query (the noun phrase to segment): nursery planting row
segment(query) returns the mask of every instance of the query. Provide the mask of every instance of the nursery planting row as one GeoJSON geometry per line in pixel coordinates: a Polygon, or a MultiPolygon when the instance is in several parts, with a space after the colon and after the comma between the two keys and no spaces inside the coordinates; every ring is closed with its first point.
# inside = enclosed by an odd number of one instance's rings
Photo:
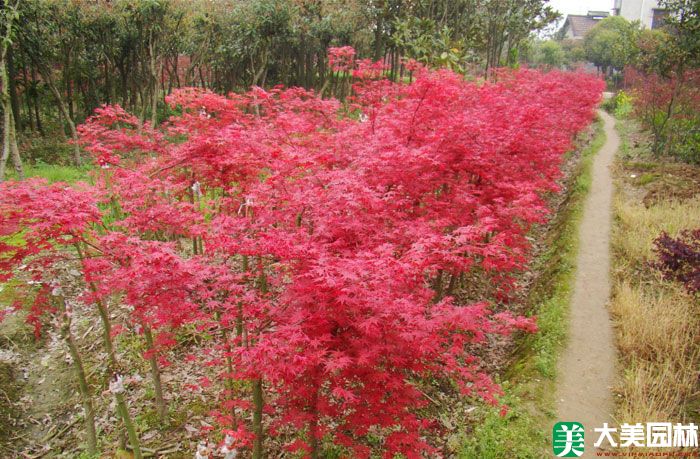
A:
{"type": "Polygon", "coordinates": [[[347,457],[369,457],[371,453],[411,458],[435,455],[437,446],[429,441],[442,428],[421,385],[432,383],[498,405],[499,388],[485,371],[473,348],[491,335],[536,330],[536,318],[512,315],[505,306],[515,287],[512,276],[526,267],[531,254],[527,236],[532,225],[546,221],[545,193],[556,192],[562,159],[575,136],[592,122],[604,83],[586,74],[522,70],[497,72],[494,82],[467,81],[459,74],[411,66],[411,82],[394,83],[385,79],[380,65],[355,59],[350,49],[331,50],[340,84],[348,84],[347,100],[324,99],[300,88],[251,89],[248,93],[222,96],[195,87],[176,91],[166,99],[174,114],[161,126],[151,126],[117,106],[103,106],[79,130],[81,144],[97,164],[90,184],[47,183],[37,179],[0,185],[0,265],[4,282],[14,277],[25,285],[15,307],[29,309],[28,319],[38,334],[58,323],[72,354],[85,414],[87,449],[96,449],[95,412],[95,394],[108,388],[116,401],[114,409],[136,458],[142,454],[128,394],[135,383],[154,387],[155,408],[164,421],[176,391],[204,391],[214,424],[201,433],[200,457],[266,456],[266,441],[275,437],[288,451],[315,458],[330,448],[347,457]],[[88,305],[100,316],[106,358],[95,379],[84,369],[71,318],[77,304],[88,305]],[[144,342],[151,379],[133,382],[115,341],[118,334],[132,334],[144,342]],[[205,375],[196,386],[162,381],[161,375],[183,362],[197,361],[205,375]],[[460,292],[477,278],[488,279],[496,295],[476,301],[460,301],[460,292]],[[68,295],[59,270],[79,271],[80,296],[68,295]],[[181,343],[184,333],[206,336],[206,347],[181,343]]]}

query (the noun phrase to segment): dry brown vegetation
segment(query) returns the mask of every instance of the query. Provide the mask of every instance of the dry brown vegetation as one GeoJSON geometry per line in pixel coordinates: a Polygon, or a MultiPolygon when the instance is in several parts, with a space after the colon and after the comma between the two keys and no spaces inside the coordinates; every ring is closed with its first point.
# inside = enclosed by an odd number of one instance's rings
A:
{"type": "Polygon", "coordinates": [[[616,168],[617,189],[614,209],[615,219],[612,245],[613,255],[613,297],[610,308],[615,320],[618,347],[620,352],[620,380],[616,389],[619,399],[616,414],[616,423],[661,421],[678,422],[698,422],[700,415],[698,372],[700,365],[700,318],[698,301],[686,293],[680,285],[664,280],[648,262],[654,258],[653,241],[663,230],[674,236],[684,229],[700,226],[700,187],[696,181],[700,174],[700,167],[672,164],[648,156],[646,143],[631,121],[621,120],[618,125],[623,141],[622,154],[616,168]]]}

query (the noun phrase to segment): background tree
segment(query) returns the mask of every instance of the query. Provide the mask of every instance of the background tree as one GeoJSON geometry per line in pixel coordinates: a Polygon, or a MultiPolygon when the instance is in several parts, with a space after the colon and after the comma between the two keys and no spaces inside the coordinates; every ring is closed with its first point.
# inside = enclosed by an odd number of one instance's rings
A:
{"type": "Polygon", "coordinates": [[[638,53],[637,44],[640,28],[639,21],[631,22],[620,16],[612,16],[603,19],[588,32],[583,40],[587,59],[594,64],[607,76],[612,76],[614,72],[620,72],[628,64],[634,61],[638,53]]]}
{"type": "Polygon", "coordinates": [[[544,2],[539,0],[485,0],[480,9],[482,48],[485,55],[485,71],[487,75],[490,68],[506,64],[511,65],[517,63],[517,54],[519,46],[533,31],[540,31],[558,19],[559,14],[544,2]]]}
{"type": "Polygon", "coordinates": [[[357,59],[373,58],[384,64],[387,76],[395,82],[407,76],[406,59],[414,59],[431,67],[443,67],[480,77],[498,65],[517,65],[519,48],[536,32],[545,29],[557,16],[545,0],[509,1],[479,0],[353,0],[349,1],[327,0],[28,0],[16,3],[19,23],[16,39],[8,44],[6,58],[9,104],[19,138],[17,143],[30,162],[42,161],[80,164],[82,160],[75,127],[104,103],[116,103],[153,125],[173,114],[163,100],[175,89],[186,86],[204,87],[221,94],[246,90],[251,86],[272,87],[279,84],[313,89],[325,95],[343,97],[349,89],[327,63],[327,48],[353,46],[357,59]]]}
{"type": "Polygon", "coordinates": [[[2,155],[0,159],[0,181],[4,180],[6,163],[11,155],[18,178],[23,178],[23,167],[17,143],[16,120],[17,115],[12,103],[11,90],[11,73],[8,69],[8,63],[19,16],[18,4],[9,1],[0,1],[0,83],[1,87],[0,100],[3,111],[3,140],[2,155]]]}
{"type": "Polygon", "coordinates": [[[580,40],[565,39],[560,42],[563,50],[567,56],[566,58],[570,66],[586,62],[586,53],[584,45],[580,40]]]}
{"type": "Polygon", "coordinates": [[[663,30],[649,32],[645,31],[639,35],[638,44],[639,51],[633,66],[627,69],[626,82],[635,97],[635,114],[645,128],[649,130],[653,137],[653,149],[658,154],[672,155],[689,162],[700,162],[700,115],[697,108],[700,103],[700,13],[700,1],[691,1],[673,0],[660,3],[668,12],[663,30]]]}
{"type": "Polygon", "coordinates": [[[82,160],[78,144],[74,105],[73,82],[69,76],[75,65],[72,59],[74,54],[80,51],[73,46],[79,41],[74,32],[81,29],[75,25],[75,11],[70,8],[63,8],[68,5],[67,1],[55,0],[46,2],[35,0],[22,1],[22,22],[19,40],[24,51],[41,78],[52,94],[58,111],[62,130],[64,121],[68,126],[73,144],[73,160],[76,165],[80,165],[82,160]],[[59,76],[55,75],[57,63],[61,63],[59,76]]]}
{"type": "Polygon", "coordinates": [[[666,9],[669,13],[665,20],[667,27],[671,34],[673,46],[674,60],[680,73],[687,67],[693,67],[697,68],[700,64],[700,0],[660,0],[660,6],[666,9]]]}
{"type": "Polygon", "coordinates": [[[542,66],[550,68],[560,68],[568,63],[568,57],[563,47],[559,41],[553,40],[536,40],[531,42],[524,49],[523,58],[529,65],[536,66],[542,66]]]}

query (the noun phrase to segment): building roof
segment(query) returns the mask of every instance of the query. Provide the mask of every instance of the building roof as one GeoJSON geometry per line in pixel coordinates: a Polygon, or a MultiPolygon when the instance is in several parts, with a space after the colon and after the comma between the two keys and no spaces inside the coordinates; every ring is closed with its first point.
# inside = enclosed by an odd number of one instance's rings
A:
{"type": "Polygon", "coordinates": [[[591,11],[586,15],[568,15],[562,28],[565,32],[570,29],[572,38],[583,38],[586,34],[589,31],[603,18],[608,16],[608,13],[604,12],[591,11]]]}
{"type": "Polygon", "coordinates": [[[581,15],[569,15],[566,20],[574,38],[583,38],[586,34],[589,31],[596,25],[598,21],[592,17],[581,15]]]}

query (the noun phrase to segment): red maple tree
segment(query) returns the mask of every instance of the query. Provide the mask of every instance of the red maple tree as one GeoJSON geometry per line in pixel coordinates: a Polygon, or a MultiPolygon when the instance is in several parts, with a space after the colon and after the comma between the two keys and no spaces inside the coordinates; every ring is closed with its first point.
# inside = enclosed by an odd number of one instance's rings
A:
{"type": "MultiPolygon", "coordinates": [[[[21,232],[26,245],[2,244],[1,269],[10,276],[23,259],[53,261],[45,256],[75,242],[92,256],[83,258],[87,302],[117,295],[134,310],[131,320],[168,337],[184,324],[192,322],[215,338],[214,353],[201,359],[214,367],[223,392],[216,414],[227,436],[225,448],[250,448],[255,458],[262,455],[264,434],[288,439],[288,448],[318,458],[323,440],[343,447],[351,457],[369,457],[376,437],[383,456],[423,457],[436,452],[425,433],[438,429],[419,384],[429,379],[454,383],[463,393],[497,404],[499,392],[472,349],[490,334],[508,334],[519,329],[535,331],[535,320],[495,311],[488,299],[464,305],[457,293],[470,274],[478,271],[493,283],[500,299],[509,298],[514,273],[526,266],[529,256],[528,230],[547,216],[544,193],[556,191],[562,158],[574,136],[592,121],[603,83],[588,75],[524,70],[500,72],[496,83],[466,81],[457,74],[414,67],[413,82],[396,84],[382,78],[381,65],[355,59],[348,49],[335,50],[333,63],[353,78],[352,93],[344,103],[298,88],[253,89],[245,94],[222,96],[194,87],[174,92],[167,100],[180,113],[155,130],[118,107],[103,107],[80,128],[82,143],[99,164],[92,189],[33,182],[2,184],[0,205],[2,235],[21,232]]],[[[151,343],[151,359],[161,348],[151,343]]]]}

